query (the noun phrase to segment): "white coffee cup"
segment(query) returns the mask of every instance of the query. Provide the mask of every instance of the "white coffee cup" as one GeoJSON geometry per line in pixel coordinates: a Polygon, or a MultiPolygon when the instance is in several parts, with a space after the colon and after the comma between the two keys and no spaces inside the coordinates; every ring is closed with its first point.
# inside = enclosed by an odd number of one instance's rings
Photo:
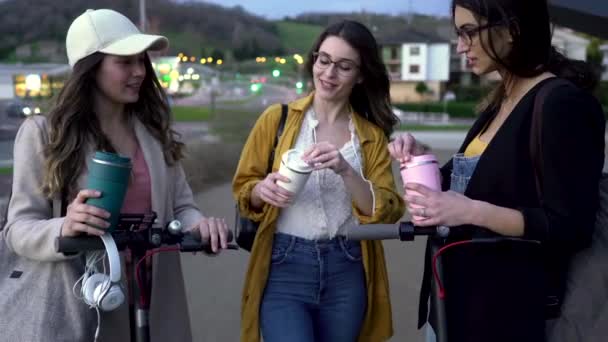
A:
{"type": "Polygon", "coordinates": [[[282,155],[279,173],[291,181],[288,183],[277,180],[277,185],[295,194],[299,192],[307,181],[313,169],[314,168],[301,159],[303,151],[296,149],[290,149],[282,155]]]}

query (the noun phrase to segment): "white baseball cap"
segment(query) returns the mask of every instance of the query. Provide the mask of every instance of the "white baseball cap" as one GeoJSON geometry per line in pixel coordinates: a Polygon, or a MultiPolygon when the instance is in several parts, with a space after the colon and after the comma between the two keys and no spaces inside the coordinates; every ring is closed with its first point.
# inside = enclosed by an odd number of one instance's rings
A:
{"type": "Polygon", "coordinates": [[[99,52],[113,55],[128,56],[135,55],[147,50],[161,50],[167,48],[169,43],[165,36],[142,34],[136,26],[125,16],[115,11],[107,9],[103,9],[93,10],[89,9],[73,21],[68,30],[66,40],[66,47],[69,63],[72,67],[80,60],[94,53],[99,52]]]}

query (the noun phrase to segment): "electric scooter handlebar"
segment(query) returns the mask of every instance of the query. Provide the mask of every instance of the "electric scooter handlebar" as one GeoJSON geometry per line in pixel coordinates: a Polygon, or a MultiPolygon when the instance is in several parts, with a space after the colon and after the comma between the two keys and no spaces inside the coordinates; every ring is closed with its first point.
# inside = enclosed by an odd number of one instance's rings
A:
{"type": "Polygon", "coordinates": [[[353,240],[384,240],[397,239],[403,241],[413,241],[416,236],[427,236],[446,237],[453,234],[458,234],[462,231],[462,228],[452,228],[444,226],[438,226],[424,227],[416,226],[411,222],[406,221],[396,224],[371,224],[350,226],[346,233],[346,238],[353,240]]]}
{"type": "MultiPolygon", "coordinates": [[[[165,228],[156,228],[132,230],[128,229],[118,229],[111,233],[114,240],[119,250],[123,250],[128,247],[137,246],[145,250],[158,248],[164,245],[175,245],[179,246],[180,252],[197,252],[202,251],[208,253],[212,253],[209,241],[202,241],[198,231],[188,231],[184,232],[180,221],[175,220],[168,223],[165,228]]],[[[85,251],[102,250],[105,248],[102,240],[96,236],[83,236],[74,237],[60,237],[55,240],[55,250],[60,253],[76,253],[85,251]]],[[[133,218],[130,216],[121,217],[121,223],[129,222],[133,218]]],[[[238,246],[234,244],[229,244],[227,249],[238,249],[238,246]]],[[[228,231],[228,241],[232,241],[232,232],[228,231]]]]}

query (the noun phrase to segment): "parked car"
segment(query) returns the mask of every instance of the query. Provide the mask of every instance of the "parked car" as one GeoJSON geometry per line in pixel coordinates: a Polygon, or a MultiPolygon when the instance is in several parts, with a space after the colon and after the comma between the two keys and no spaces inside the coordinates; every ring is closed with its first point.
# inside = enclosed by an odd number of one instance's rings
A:
{"type": "Polygon", "coordinates": [[[7,105],[5,110],[8,117],[17,118],[21,118],[29,116],[35,114],[40,114],[41,112],[40,107],[20,101],[13,101],[7,105]]]}

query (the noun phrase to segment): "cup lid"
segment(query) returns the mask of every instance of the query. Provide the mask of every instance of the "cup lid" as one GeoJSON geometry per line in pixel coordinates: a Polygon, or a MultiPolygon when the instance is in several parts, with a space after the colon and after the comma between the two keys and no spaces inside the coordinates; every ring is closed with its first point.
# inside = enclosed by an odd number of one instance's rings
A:
{"type": "Polygon", "coordinates": [[[98,163],[121,167],[125,167],[130,168],[131,166],[131,162],[130,158],[114,153],[107,152],[101,151],[96,151],[92,159],[93,161],[98,163]]]}
{"type": "Polygon", "coordinates": [[[409,168],[418,166],[430,163],[436,163],[438,162],[434,154],[425,154],[424,155],[412,156],[408,162],[404,163],[401,164],[401,168],[409,168]]]}
{"type": "Polygon", "coordinates": [[[291,149],[282,154],[282,162],[289,168],[295,171],[307,173],[312,171],[313,167],[307,163],[302,160],[301,158],[304,152],[298,149],[291,149]]]}

